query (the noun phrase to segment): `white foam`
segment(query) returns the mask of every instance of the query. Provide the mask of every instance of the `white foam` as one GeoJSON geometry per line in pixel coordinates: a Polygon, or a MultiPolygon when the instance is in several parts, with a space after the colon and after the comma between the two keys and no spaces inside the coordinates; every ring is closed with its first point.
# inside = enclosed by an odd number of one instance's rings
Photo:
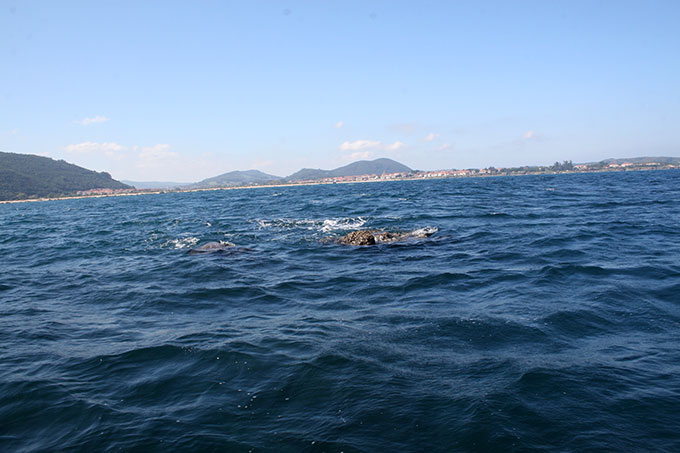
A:
{"type": "Polygon", "coordinates": [[[329,232],[337,230],[342,230],[357,229],[366,223],[367,219],[359,217],[357,218],[342,218],[318,220],[316,219],[279,219],[269,220],[259,219],[254,221],[262,228],[271,228],[288,229],[301,228],[323,232],[329,232]]]}
{"type": "Polygon", "coordinates": [[[199,242],[199,238],[191,236],[183,238],[170,240],[162,245],[167,246],[177,249],[181,249],[191,247],[195,245],[199,242]]]}
{"type": "Polygon", "coordinates": [[[425,227],[414,230],[410,233],[412,236],[419,237],[427,237],[434,234],[440,230],[436,227],[431,227],[427,226],[429,227],[425,227]]]}
{"type": "Polygon", "coordinates": [[[300,227],[309,227],[314,225],[315,221],[310,219],[303,219],[299,220],[293,219],[277,219],[271,220],[257,219],[256,222],[260,228],[273,228],[288,229],[300,227]]]}
{"type": "Polygon", "coordinates": [[[342,230],[355,229],[359,228],[365,224],[367,220],[360,217],[356,218],[330,219],[324,220],[321,226],[320,230],[323,232],[329,232],[337,230],[342,230]]]}

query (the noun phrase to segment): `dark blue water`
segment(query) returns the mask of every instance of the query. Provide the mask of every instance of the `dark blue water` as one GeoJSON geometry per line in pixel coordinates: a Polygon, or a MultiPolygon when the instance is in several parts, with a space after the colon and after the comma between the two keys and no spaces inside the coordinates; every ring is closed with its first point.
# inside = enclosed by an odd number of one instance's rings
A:
{"type": "Polygon", "coordinates": [[[0,451],[180,450],[225,451],[507,451],[550,450],[680,451],[680,171],[539,176],[234,190],[0,205],[0,451]],[[407,232],[423,228],[439,229],[431,238],[365,247],[341,246],[329,240],[359,227],[407,232]],[[223,239],[239,246],[225,254],[188,255],[189,248],[223,239]]]}

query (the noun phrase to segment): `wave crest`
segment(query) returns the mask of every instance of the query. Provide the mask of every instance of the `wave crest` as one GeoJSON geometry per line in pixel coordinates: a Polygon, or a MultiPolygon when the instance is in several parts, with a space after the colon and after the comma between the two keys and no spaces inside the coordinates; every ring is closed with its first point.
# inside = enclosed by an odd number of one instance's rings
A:
{"type": "Polygon", "coordinates": [[[313,219],[287,219],[283,218],[270,220],[262,219],[253,220],[258,224],[260,228],[273,228],[285,230],[300,228],[326,233],[338,230],[348,230],[357,229],[363,226],[369,220],[362,217],[353,217],[349,218],[313,219]]]}
{"type": "Polygon", "coordinates": [[[192,236],[188,237],[169,240],[164,243],[161,247],[167,247],[177,249],[182,249],[192,247],[200,241],[199,238],[192,236]]]}

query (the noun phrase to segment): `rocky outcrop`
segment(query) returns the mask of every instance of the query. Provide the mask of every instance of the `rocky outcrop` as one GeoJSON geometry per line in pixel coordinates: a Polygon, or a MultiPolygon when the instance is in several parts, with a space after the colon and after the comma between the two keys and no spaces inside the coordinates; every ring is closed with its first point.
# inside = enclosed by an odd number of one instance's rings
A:
{"type": "Polygon", "coordinates": [[[229,250],[236,245],[227,241],[211,241],[199,247],[192,249],[187,253],[192,254],[199,254],[212,253],[223,252],[229,250]]]}
{"type": "Polygon", "coordinates": [[[361,230],[353,231],[341,237],[336,241],[341,244],[356,246],[373,245],[381,243],[388,243],[400,241],[411,238],[425,238],[430,236],[436,232],[437,228],[424,228],[408,232],[394,232],[375,230],[361,230]]]}
{"type": "Polygon", "coordinates": [[[342,244],[358,246],[365,245],[372,245],[376,244],[376,240],[372,231],[364,230],[360,230],[358,231],[353,231],[342,237],[338,239],[338,242],[342,244]]]}

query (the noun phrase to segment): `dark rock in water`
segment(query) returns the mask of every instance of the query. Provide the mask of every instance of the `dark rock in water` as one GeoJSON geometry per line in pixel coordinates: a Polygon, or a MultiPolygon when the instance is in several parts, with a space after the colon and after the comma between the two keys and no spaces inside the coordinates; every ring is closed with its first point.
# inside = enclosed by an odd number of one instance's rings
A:
{"type": "Polygon", "coordinates": [[[236,245],[227,241],[211,241],[199,247],[192,249],[187,253],[192,254],[197,254],[212,253],[221,252],[229,250],[236,245]]]}
{"type": "Polygon", "coordinates": [[[376,242],[375,238],[372,232],[367,230],[360,230],[351,232],[339,239],[339,242],[343,244],[359,246],[362,245],[374,245],[376,242]]]}
{"type": "Polygon", "coordinates": [[[380,243],[389,243],[411,238],[425,238],[430,236],[436,232],[438,228],[424,228],[408,232],[394,232],[374,230],[361,230],[353,231],[338,239],[337,242],[341,244],[357,246],[370,245],[374,245],[380,243]]]}

